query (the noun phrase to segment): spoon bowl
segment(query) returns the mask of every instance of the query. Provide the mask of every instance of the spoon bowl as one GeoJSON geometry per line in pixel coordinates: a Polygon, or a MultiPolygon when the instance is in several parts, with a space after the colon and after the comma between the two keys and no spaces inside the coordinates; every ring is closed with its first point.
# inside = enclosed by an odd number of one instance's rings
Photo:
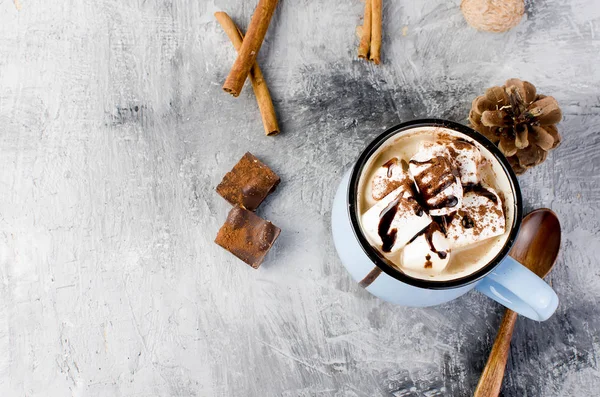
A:
{"type": "Polygon", "coordinates": [[[535,210],[528,214],[523,220],[519,234],[509,254],[512,257],[542,278],[544,278],[551,270],[556,262],[560,248],[561,238],[561,232],[560,223],[555,213],[549,209],[544,208],[535,210]]]}

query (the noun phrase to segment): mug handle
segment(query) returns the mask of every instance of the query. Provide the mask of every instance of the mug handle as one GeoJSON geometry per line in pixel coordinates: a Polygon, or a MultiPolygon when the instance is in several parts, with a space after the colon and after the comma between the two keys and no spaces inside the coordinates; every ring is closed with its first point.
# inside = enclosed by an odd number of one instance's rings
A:
{"type": "Polygon", "coordinates": [[[512,310],[524,316],[537,321],[545,321],[554,313],[558,305],[559,300],[553,289],[535,274],[510,256],[506,256],[495,269],[478,283],[475,288],[482,293],[512,310]]]}

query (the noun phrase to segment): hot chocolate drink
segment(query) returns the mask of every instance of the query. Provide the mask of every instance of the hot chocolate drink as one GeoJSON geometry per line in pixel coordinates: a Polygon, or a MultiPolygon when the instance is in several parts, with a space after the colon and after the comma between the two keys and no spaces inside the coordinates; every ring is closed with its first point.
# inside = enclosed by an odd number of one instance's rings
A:
{"type": "Polygon", "coordinates": [[[471,274],[492,261],[506,243],[514,217],[514,196],[509,178],[493,155],[479,143],[462,133],[442,127],[419,127],[403,131],[391,137],[369,159],[359,180],[358,208],[361,230],[374,248],[397,269],[412,277],[435,281],[452,280],[471,274]]]}

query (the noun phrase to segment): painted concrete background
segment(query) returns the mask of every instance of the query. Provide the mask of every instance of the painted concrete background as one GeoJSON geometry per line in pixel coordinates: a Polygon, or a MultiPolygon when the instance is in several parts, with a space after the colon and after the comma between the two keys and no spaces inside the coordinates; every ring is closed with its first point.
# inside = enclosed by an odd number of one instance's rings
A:
{"type": "Polygon", "coordinates": [[[532,81],[542,93],[554,95],[564,110],[563,143],[544,164],[520,178],[527,210],[547,205],[560,215],[564,231],[562,254],[550,281],[562,300],[556,315],[545,323],[518,320],[503,391],[504,396],[592,396],[600,389],[600,99],[600,4],[595,0],[530,0],[524,22],[506,34],[480,33],[465,25],[457,1],[384,0],[383,66],[377,67],[357,60],[355,31],[364,9],[361,1],[281,0],[259,58],[272,92],[283,132],[276,138],[265,137],[253,95],[248,85],[237,100],[222,92],[221,86],[235,57],[233,49],[211,14],[224,9],[245,28],[257,1],[221,0],[76,1],[0,0],[0,396],[468,396],[474,389],[501,319],[502,307],[474,292],[441,307],[422,309],[396,307],[372,297],[352,282],[335,256],[329,227],[330,205],[339,176],[371,138],[397,122],[431,115],[466,123],[471,100],[487,88],[514,76],[532,81]],[[264,265],[257,272],[212,243],[230,207],[213,191],[223,175],[248,150],[264,160],[283,178],[281,186],[258,211],[284,230],[264,265]]]}

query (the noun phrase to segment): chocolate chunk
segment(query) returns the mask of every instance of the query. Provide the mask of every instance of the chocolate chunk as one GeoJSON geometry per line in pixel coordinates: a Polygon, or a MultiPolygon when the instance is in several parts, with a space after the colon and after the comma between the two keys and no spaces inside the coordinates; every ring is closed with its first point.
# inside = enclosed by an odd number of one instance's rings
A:
{"type": "Polygon", "coordinates": [[[219,194],[234,206],[239,206],[254,211],[277,186],[281,179],[267,166],[250,153],[248,151],[239,161],[230,172],[226,174],[221,182],[216,189],[219,194]]]}
{"type": "Polygon", "coordinates": [[[215,241],[219,245],[234,255],[254,268],[258,268],[280,233],[280,229],[268,221],[264,220],[252,212],[239,207],[234,207],[230,212],[226,221],[219,231],[215,241]]]}
{"type": "Polygon", "coordinates": [[[466,214],[462,217],[461,223],[464,229],[469,229],[474,227],[474,223],[473,219],[466,214]]]}

